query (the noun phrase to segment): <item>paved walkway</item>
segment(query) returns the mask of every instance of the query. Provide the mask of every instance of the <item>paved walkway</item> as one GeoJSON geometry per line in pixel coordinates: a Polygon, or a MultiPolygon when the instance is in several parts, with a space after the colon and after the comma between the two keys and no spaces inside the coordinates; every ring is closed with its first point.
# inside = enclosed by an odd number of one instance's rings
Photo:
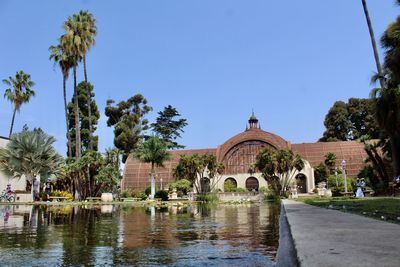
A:
{"type": "Polygon", "coordinates": [[[283,200],[283,204],[286,211],[287,218],[291,231],[300,266],[309,267],[317,266],[330,267],[347,266],[378,267],[391,266],[396,267],[400,266],[400,225],[385,222],[357,215],[317,207],[290,200],[283,200]]]}

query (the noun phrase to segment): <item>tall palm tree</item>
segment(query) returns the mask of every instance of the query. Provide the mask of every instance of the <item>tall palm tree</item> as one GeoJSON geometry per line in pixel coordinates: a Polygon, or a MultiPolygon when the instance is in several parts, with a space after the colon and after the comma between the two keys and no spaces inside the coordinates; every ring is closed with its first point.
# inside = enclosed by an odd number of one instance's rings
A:
{"type": "Polygon", "coordinates": [[[66,88],[66,84],[69,74],[70,69],[73,67],[73,61],[67,55],[63,50],[61,45],[56,45],[58,46],[50,46],[49,50],[51,54],[50,55],[49,59],[54,61],[54,64],[58,64],[61,70],[63,77],[63,87],[64,107],[67,133],[68,143],[68,154],[71,158],[72,156],[72,146],[71,137],[69,132],[68,113],[67,103],[66,88]]]}
{"type": "Polygon", "coordinates": [[[163,166],[163,163],[170,158],[170,154],[167,150],[167,146],[162,140],[162,139],[157,136],[152,136],[144,142],[140,144],[138,148],[134,154],[134,157],[145,163],[151,163],[151,193],[150,198],[154,198],[155,190],[155,166],[163,166]]]}
{"type": "MultiPolygon", "coordinates": [[[[373,29],[367,5],[366,0],[362,0],[362,4],[368,27],[371,41],[373,49],[374,56],[378,75],[381,87],[381,88],[385,88],[385,83],[382,71],[382,69],[380,61],[376,43],[373,29]]],[[[400,3],[400,0],[396,0],[399,1],[400,3]]]]}
{"type": "Polygon", "coordinates": [[[30,102],[31,97],[35,96],[35,92],[31,89],[35,84],[31,79],[30,75],[25,73],[21,70],[16,73],[15,78],[10,76],[8,79],[3,79],[3,83],[10,87],[5,90],[4,97],[10,101],[13,105],[14,111],[13,109],[13,114],[10,128],[9,137],[11,137],[15,119],[16,112],[19,112],[22,104],[30,102]]]}
{"type": "MultiPolygon", "coordinates": [[[[86,59],[86,55],[89,50],[95,43],[95,37],[97,33],[96,21],[93,16],[90,12],[81,10],[77,15],[74,15],[75,20],[79,22],[81,25],[82,32],[81,36],[82,46],[82,54],[84,70],[84,74],[85,82],[88,83],[87,72],[86,59]]],[[[92,126],[91,107],[91,94],[89,90],[87,90],[87,96],[88,116],[89,122],[88,120],[89,128],[89,150],[93,150],[92,126]]]]}
{"type": "Polygon", "coordinates": [[[63,48],[66,54],[71,61],[73,70],[74,82],[74,92],[75,126],[76,139],[75,146],[76,144],[75,152],[75,156],[77,159],[81,157],[81,139],[79,117],[79,107],[77,89],[77,83],[76,79],[77,71],[76,73],[77,67],[82,58],[83,53],[81,33],[81,24],[72,17],[70,16],[64,24],[65,34],[60,37],[60,44],[63,48]]]}

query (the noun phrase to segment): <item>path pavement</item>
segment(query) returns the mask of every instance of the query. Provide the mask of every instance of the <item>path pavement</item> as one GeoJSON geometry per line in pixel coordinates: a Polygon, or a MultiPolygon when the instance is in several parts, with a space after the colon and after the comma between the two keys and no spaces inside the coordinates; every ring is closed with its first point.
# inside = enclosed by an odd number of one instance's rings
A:
{"type": "Polygon", "coordinates": [[[290,200],[283,200],[283,204],[286,211],[287,218],[291,231],[300,266],[308,267],[319,266],[324,267],[353,266],[372,267],[400,266],[400,225],[385,222],[357,215],[317,207],[290,200]]]}

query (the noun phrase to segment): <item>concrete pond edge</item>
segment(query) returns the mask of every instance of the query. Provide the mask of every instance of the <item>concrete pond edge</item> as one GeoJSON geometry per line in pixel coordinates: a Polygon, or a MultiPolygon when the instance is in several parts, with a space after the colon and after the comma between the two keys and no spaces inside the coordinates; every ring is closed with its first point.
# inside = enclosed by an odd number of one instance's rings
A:
{"type": "Polygon", "coordinates": [[[281,203],[281,207],[279,223],[279,244],[277,253],[277,257],[275,267],[295,267],[300,266],[297,254],[297,252],[294,240],[292,236],[291,229],[290,225],[287,218],[286,213],[285,207],[283,203],[281,203]]]}

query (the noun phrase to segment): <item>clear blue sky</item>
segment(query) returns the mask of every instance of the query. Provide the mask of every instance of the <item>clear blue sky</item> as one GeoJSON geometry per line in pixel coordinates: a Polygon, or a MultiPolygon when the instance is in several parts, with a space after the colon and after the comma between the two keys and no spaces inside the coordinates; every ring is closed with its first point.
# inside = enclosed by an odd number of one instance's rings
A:
{"type": "MultiPolygon", "coordinates": [[[[113,129],[107,127],[104,112],[105,103],[108,98],[123,100],[137,93],[143,94],[154,109],[148,119],[153,120],[157,112],[170,103],[190,122],[180,142],[190,148],[215,147],[244,129],[253,108],[264,130],[275,133],[294,143],[313,142],[320,138],[324,130],[323,121],[328,110],[336,100],[346,100],[351,97],[367,97],[371,89],[370,78],[375,69],[370,41],[361,3],[357,0],[258,1],[218,0],[189,1],[185,0],[99,1],[65,1],[0,0],[0,78],[4,79],[21,69],[31,74],[37,95],[29,104],[23,106],[16,118],[15,130],[19,131],[25,123],[30,127],[40,127],[57,138],[56,148],[64,154],[66,146],[62,93],[62,76],[48,59],[48,47],[57,42],[57,38],[62,34],[62,24],[68,16],[82,9],[88,10],[93,13],[98,23],[98,35],[95,46],[88,55],[88,78],[95,85],[96,98],[101,114],[98,130],[101,151],[113,145],[113,129]]],[[[376,35],[378,39],[386,27],[400,12],[392,0],[368,0],[369,7],[376,35]]],[[[12,113],[12,106],[0,97],[0,135],[7,136],[12,113]]],[[[72,78],[68,84],[69,100],[72,94],[72,78]]],[[[83,79],[82,69],[79,69],[78,81],[83,79]]],[[[6,86],[1,84],[0,91],[2,96],[6,86]]]]}

